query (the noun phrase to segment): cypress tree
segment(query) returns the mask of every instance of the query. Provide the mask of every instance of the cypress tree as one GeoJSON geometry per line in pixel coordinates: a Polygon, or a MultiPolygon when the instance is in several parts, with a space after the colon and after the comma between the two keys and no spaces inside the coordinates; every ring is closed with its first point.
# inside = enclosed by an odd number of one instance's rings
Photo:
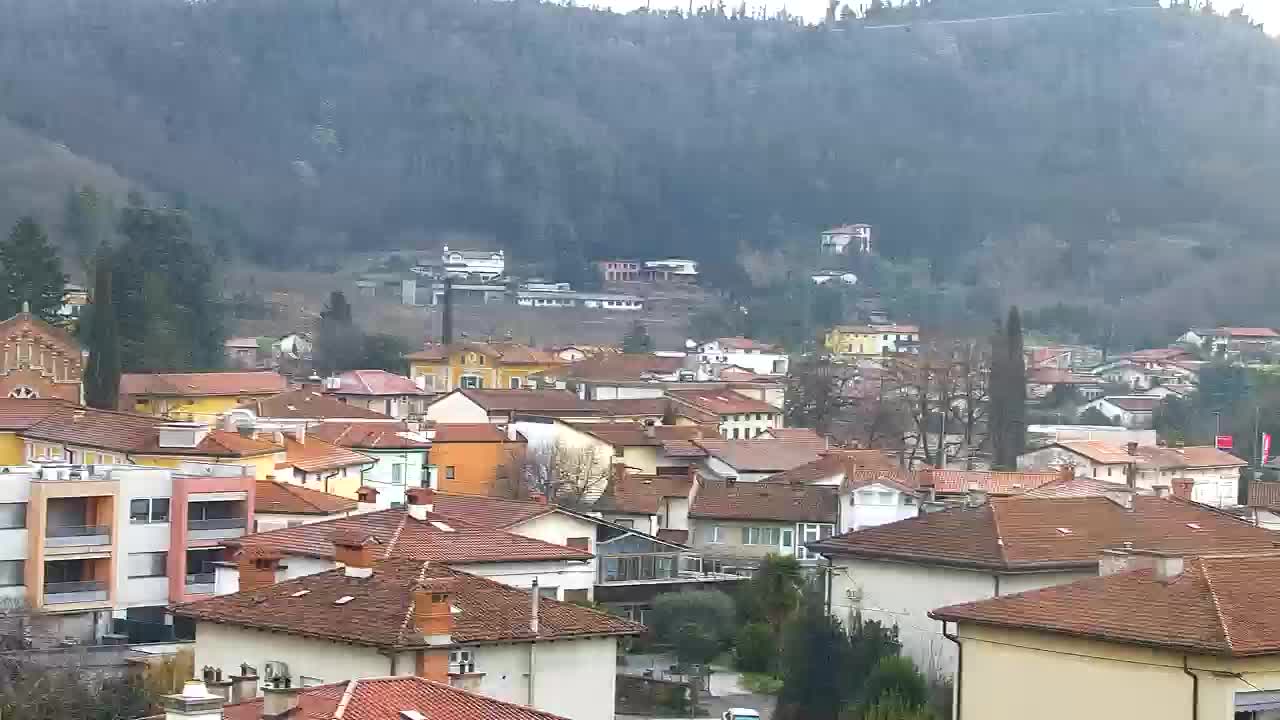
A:
{"type": "Polygon", "coordinates": [[[992,439],[993,464],[996,469],[1015,470],[1018,456],[1025,450],[1025,433],[1026,375],[1023,340],[1019,310],[1012,306],[1004,326],[998,325],[992,340],[991,378],[989,394],[990,400],[990,435],[992,439]]]}
{"type": "Polygon", "coordinates": [[[88,337],[89,355],[84,377],[85,402],[93,408],[114,409],[117,401],[120,373],[120,352],[116,311],[112,290],[112,267],[109,247],[103,245],[98,251],[95,269],[88,337]]]}
{"type": "Polygon", "coordinates": [[[0,316],[9,317],[21,310],[26,302],[32,314],[47,322],[57,323],[60,319],[57,313],[64,301],[67,278],[62,269],[61,260],[40,225],[32,217],[23,217],[15,225],[6,241],[0,243],[0,292],[4,293],[0,301],[0,316]]]}

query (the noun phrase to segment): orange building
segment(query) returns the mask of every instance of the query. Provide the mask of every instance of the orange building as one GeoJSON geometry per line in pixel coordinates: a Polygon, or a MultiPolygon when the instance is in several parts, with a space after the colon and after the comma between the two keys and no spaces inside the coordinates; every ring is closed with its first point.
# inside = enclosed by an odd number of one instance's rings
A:
{"type": "Polygon", "coordinates": [[[485,423],[471,424],[442,424],[437,426],[429,454],[431,470],[437,481],[437,489],[443,492],[476,495],[504,495],[498,479],[506,472],[517,468],[523,464],[527,446],[525,438],[511,430],[511,438],[503,426],[485,423]]]}

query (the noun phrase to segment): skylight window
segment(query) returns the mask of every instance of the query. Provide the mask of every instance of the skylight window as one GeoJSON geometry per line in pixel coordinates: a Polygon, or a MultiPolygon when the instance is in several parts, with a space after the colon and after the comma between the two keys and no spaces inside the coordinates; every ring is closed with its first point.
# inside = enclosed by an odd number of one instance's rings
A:
{"type": "Polygon", "coordinates": [[[1193,522],[1189,522],[1185,524],[1189,528],[1195,530],[1201,530],[1202,528],[1200,524],[1193,522]]]}
{"type": "Polygon", "coordinates": [[[309,594],[310,590],[304,589],[295,592],[291,594],[291,597],[301,597],[309,594]]]}
{"type": "Polygon", "coordinates": [[[335,600],[334,603],[336,605],[344,605],[348,603],[354,599],[354,596],[343,596],[335,600]]]}
{"type": "Polygon", "coordinates": [[[1070,528],[1062,527],[1055,528],[1059,534],[1064,535],[1071,535],[1074,533],[1070,528]]]}

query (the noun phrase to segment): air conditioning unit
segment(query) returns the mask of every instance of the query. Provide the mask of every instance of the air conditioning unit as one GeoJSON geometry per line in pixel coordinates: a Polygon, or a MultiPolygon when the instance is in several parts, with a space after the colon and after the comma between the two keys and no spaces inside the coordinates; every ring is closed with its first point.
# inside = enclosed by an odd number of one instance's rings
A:
{"type": "Polygon", "coordinates": [[[341,378],[334,376],[324,378],[324,386],[325,390],[336,391],[341,388],[341,378]]]}
{"type": "Polygon", "coordinates": [[[267,661],[265,664],[265,671],[264,680],[269,684],[273,684],[277,681],[281,682],[291,677],[286,663],[279,661],[267,661]]]}

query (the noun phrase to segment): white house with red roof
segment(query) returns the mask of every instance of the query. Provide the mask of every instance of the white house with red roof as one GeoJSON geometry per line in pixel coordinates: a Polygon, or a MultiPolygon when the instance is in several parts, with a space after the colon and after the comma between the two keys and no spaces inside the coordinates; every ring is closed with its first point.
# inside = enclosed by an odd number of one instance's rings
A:
{"type": "Polygon", "coordinates": [[[324,392],[344,402],[402,420],[422,414],[425,401],[430,395],[408,377],[379,369],[348,370],[324,380],[324,392]]]}
{"type": "Polygon", "coordinates": [[[745,337],[723,337],[711,340],[698,346],[698,360],[704,364],[734,365],[760,375],[785,375],[788,371],[789,356],[776,346],[745,337]]]}

